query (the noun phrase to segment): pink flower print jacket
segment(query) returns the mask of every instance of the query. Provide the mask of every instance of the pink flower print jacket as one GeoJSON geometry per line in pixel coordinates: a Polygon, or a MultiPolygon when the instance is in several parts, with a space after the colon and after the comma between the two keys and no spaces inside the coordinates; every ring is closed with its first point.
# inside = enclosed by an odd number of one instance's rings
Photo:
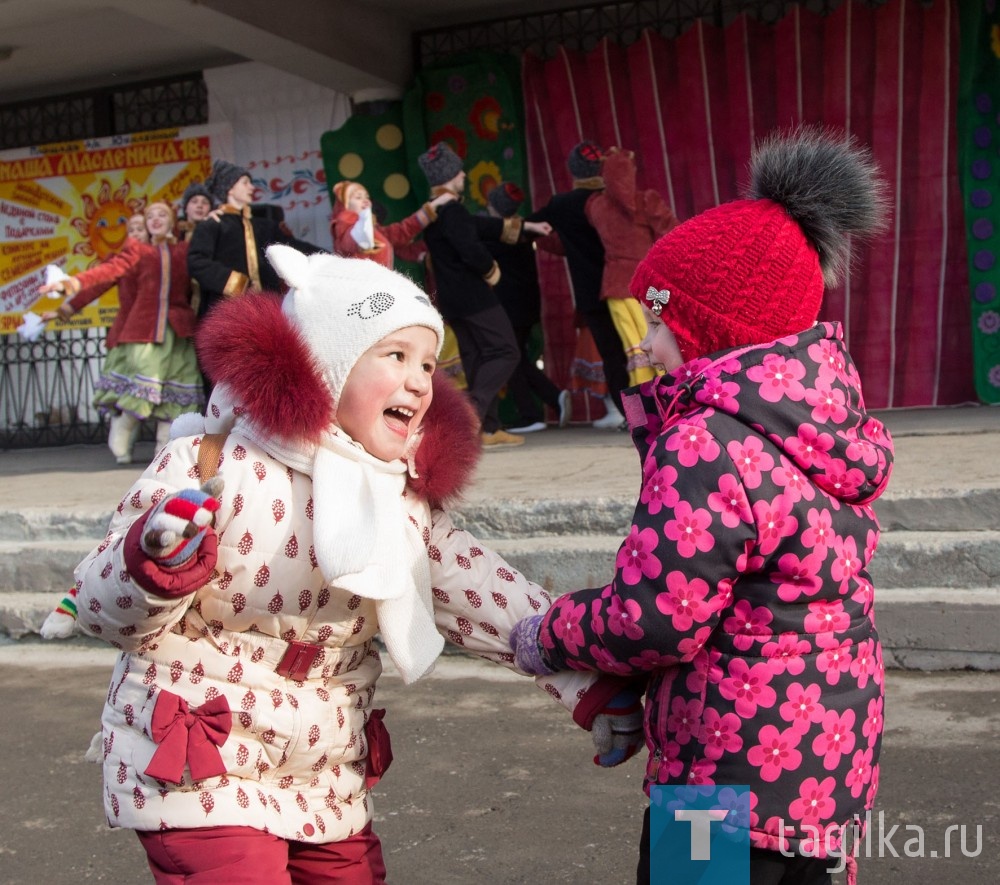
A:
{"type": "Polygon", "coordinates": [[[654,784],[748,784],[751,789],[751,841],[756,847],[823,854],[840,846],[840,828],[872,806],[877,791],[884,694],[882,653],[873,618],[873,587],[867,570],[880,536],[872,502],[884,491],[891,471],[892,441],[882,424],[866,412],[856,369],[845,349],[840,325],[819,323],[807,332],[761,346],[736,349],[689,362],[675,372],[626,392],[625,408],[642,464],[642,486],[630,531],[617,554],[615,579],[607,587],[577,591],[559,598],[545,618],[540,637],[554,664],[631,676],[649,674],[644,725],[649,752],[645,789],[654,784]]]}

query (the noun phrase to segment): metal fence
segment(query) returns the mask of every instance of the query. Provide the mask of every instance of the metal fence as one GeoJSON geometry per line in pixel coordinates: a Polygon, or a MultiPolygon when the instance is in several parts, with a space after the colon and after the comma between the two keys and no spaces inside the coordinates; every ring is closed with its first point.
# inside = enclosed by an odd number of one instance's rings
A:
{"type": "Polygon", "coordinates": [[[166,79],[138,82],[122,86],[0,105],[0,150],[81,139],[201,124],[208,121],[208,96],[202,73],[197,72],[166,79]]]}
{"type": "Polygon", "coordinates": [[[92,406],[94,388],[105,353],[105,330],[96,328],[49,333],[36,342],[26,342],[10,335],[0,337],[0,449],[50,446],[104,441],[107,433],[104,421],[92,406]]]}

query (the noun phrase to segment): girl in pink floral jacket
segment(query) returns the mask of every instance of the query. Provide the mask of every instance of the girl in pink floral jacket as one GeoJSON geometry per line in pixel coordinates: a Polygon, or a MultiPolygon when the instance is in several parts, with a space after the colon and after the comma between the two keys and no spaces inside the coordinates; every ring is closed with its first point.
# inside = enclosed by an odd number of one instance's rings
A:
{"type": "MultiPolygon", "coordinates": [[[[642,346],[665,375],[626,392],[623,403],[642,466],[642,485],[630,530],[617,555],[615,579],[606,587],[571,593],[515,629],[516,656],[536,673],[568,666],[648,679],[644,724],[649,754],[644,785],[749,785],[749,805],[729,823],[749,835],[751,883],[827,882],[846,829],[875,802],[883,718],[884,673],[868,567],[878,545],[879,525],[872,507],[889,480],[893,451],[886,428],[865,409],[858,372],[846,350],[840,324],[815,322],[825,287],[835,280],[847,257],[846,234],[871,234],[883,223],[883,191],[865,151],[815,129],[767,141],[753,156],[751,197],[709,210],[661,237],[640,264],[629,287],[643,308],[649,328],[642,346]]],[[[647,811],[638,881],[650,881],[649,816],[647,811]]]]}

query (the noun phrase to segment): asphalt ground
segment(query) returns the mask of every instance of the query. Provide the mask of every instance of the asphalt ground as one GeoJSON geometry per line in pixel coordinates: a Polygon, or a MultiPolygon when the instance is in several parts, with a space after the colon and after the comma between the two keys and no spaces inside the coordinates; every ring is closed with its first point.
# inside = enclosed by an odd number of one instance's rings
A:
{"type": "MultiPolygon", "coordinates": [[[[392,885],[541,885],[550,883],[631,884],[645,799],[641,791],[643,764],[638,758],[606,771],[592,765],[589,739],[550,698],[528,682],[493,665],[459,655],[442,656],[434,673],[410,687],[387,669],[374,702],[388,710],[386,723],[393,736],[394,763],[375,791],[375,819],[392,885]]],[[[82,882],[150,883],[143,853],[133,833],[107,828],[102,805],[100,767],[82,758],[99,723],[114,654],[93,644],[24,642],[0,644],[0,740],[0,882],[10,885],[77,885],[82,882]]],[[[888,696],[880,791],[870,851],[859,858],[861,885],[995,884],[1000,863],[1000,741],[1000,673],[890,671],[887,680],[888,696]],[[943,857],[947,827],[951,832],[951,858],[943,857]]]]}

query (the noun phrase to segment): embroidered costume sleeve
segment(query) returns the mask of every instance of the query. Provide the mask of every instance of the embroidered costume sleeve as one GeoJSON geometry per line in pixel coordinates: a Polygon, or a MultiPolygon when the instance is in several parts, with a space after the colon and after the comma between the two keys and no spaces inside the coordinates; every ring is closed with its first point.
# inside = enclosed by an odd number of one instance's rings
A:
{"type": "Polygon", "coordinates": [[[68,303],[75,313],[98,298],[112,287],[123,277],[133,270],[139,261],[142,245],[135,239],[128,237],[120,251],[112,254],[99,264],[73,276],[74,287],[78,289],[68,303]]]}
{"type": "MultiPolygon", "coordinates": [[[[384,248],[387,242],[398,255],[406,260],[419,260],[426,251],[424,244],[413,244],[413,242],[427,226],[436,220],[438,214],[428,201],[411,215],[401,221],[382,226],[377,224],[375,228],[376,238],[375,250],[384,248]]],[[[331,224],[334,252],[339,255],[352,256],[373,251],[361,249],[350,232],[358,220],[358,213],[345,209],[337,213],[331,224]]]]}
{"type": "Polygon", "coordinates": [[[428,225],[436,220],[437,216],[436,211],[428,202],[410,216],[397,222],[378,227],[378,230],[390,244],[397,248],[413,241],[428,225]]]}

